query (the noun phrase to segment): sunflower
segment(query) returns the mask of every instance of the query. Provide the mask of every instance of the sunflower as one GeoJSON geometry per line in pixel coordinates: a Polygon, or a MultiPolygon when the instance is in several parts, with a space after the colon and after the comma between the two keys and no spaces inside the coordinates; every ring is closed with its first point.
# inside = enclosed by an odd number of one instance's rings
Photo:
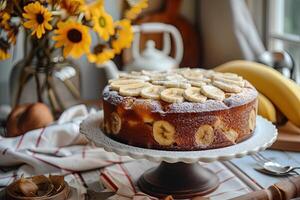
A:
{"type": "Polygon", "coordinates": [[[133,5],[132,6],[125,14],[125,17],[130,20],[132,20],[136,18],[141,12],[144,8],[148,7],[148,0],[139,0],[139,2],[133,5]]]}
{"type": "Polygon", "coordinates": [[[115,24],[116,30],[115,39],[112,40],[112,46],[117,54],[119,54],[123,48],[129,48],[133,39],[133,30],[131,26],[130,21],[126,19],[122,19],[124,20],[117,21],[115,24]]]}
{"type": "Polygon", "coordinates": [[[93,23],[93,27],[94,31],[98,33],[99,37],[106,41],[109,39],[109,36],[114,34],[114,27],[113,20],[111,16],[105,12],[104,8],[101,9],[93,15],[92,19],[93,23]]]}
{"type": "Polygon", "coordinates": [[[84,0],[61,0],[60,3],[61,8],[65,9],[66,10],[68,14],[73,15],[78,14],[82,8],[84,4],[84,0]]]}
{"type": "Polygon", "coordinates": [[[103,45],[99,44],[94,49],[94,54],[88,54],[88,58],[89,62],[94,63],[101,64],[111,59],[115,56],[114,50],[107,47],[103,45]]]}
{"type": "Polygon", "coordinates": [[[8,52],[9,47],[9,43],[1,38],[0,39],[0,61],[3,60],[4,60],[10,57],[10,54],[8,52]]]}
{"type": "Polygon", "coordinates": [[[38,2],[34,2],[36,3],[31,3],[24,7],[25,13],[23,13],[23,17],[29,20],[25,22],[24,25],[25,28],[32,29],[32,35],[36,34],[37,38],[41,38],[44,33],[45,33],[45,29],[50,30],[52,29],[52,27],[49,22],[52,20],[52,16],[51,12],[50,12],[38,2]]]}
{"type": "Polygon", "coordinates": [[[102,7],[103,9],[103,0],[96,0],[91,3],[87,4],[84,6],[83,10],[85,14],[85,18],[88,20],[89,20],[93,17],[92,16],[99,12],[99,9],[100,11],[102,7]]]}
{"type": "Polygon", "coordinates": [[[73,56],[75,58],[79,58],[82,54],[87,53],[89,53],[89,47],[91,43],[91,36],[90,38],[88,27],[77,22],[73,21],[68,21],[66,22],[58,22],[57,26],[59,28],[54,31],[56,35],[52,37],[54,38],[52,39],[56,41],[55,47],[60,47],[64,46],[63,53],[64,57],[66,57],[69,55],[73,56]]]}
{"type": "Polygon", "coordinates": [[[10,18],[10,14],[6,12],[2,11],[0,13],[0,28],[5,29],[3,30],[8,30],[10,27],[9,22],[10,18]]]}

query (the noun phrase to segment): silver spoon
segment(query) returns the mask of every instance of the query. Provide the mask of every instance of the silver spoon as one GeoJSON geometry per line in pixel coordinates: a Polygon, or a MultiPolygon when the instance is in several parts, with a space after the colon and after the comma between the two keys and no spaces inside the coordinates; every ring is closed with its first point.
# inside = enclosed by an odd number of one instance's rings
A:
{"type": "Polygon", "coordinates": [[[287,175],[292,172],[298,173],[294,170],[296,169],[300,169],[300,167],[284,166],[283,166],[278,163],[270,161],[266,162],[259,163],[260,167],[255,169],[264,173],[265,173],[278,176],[285,175],[287,175]]]}

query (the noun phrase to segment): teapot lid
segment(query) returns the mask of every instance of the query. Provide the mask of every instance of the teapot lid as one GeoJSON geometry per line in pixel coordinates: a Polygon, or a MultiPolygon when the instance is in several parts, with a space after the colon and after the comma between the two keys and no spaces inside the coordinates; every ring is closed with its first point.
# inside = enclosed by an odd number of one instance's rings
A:
{"type": "Polygon", "coordinates": [[[164,53],[159,50],[155,48],[155,42],[152,40],[148,40],[146,43],[146,47],[144,51],[142,53],[142,57],[147,58],[155,59],[156,58],[161,59],[163,58],[167,58],[168,56],[164,54],[164,53]]]}

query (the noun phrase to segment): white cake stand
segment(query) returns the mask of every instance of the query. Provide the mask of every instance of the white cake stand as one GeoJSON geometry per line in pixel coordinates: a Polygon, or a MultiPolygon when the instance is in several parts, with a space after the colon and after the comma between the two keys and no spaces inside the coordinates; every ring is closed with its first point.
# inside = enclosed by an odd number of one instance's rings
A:
{"type": "Polygon", "coordinates": [[[211,171],[198,164],[198,161],[204,162],[208,162],[229,160],[233,158],[239,158],[265,149],[273,144],[277,137],[277,129],[272,123],[259,116],[257,118],[256,128],[253,135],[248,139],[242,142],[232,146],[216,149],[196,151],[170,151],[149,149],[137,147],[121,143],[114,140],[105,135],[100,128],[100,125],[103,119],[103,113],[99,111],[99,113],[91,115],[80,124],[80,132],[86,135],[88,139],[94,142],[97,146],[102,147],[107,151],[116,153],[120,155],[127,156],[137,159],[145,159],[162,163],[158,166],[145,172],[138,181],[138,185],[142,191],[154,196],[161,197],[171,194],[176,198],[189,198],[195,196],[208,194],[216,189],[219,185],[219,181],[216,175],[211,171]]]}

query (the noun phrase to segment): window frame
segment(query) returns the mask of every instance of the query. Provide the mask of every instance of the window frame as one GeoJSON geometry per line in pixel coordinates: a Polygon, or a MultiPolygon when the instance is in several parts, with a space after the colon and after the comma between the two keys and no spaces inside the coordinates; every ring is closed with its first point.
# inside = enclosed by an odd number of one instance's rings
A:
{"type": "MultiPolygon", "coordinates": [[[[267,20],[266,26],[267,24],[266,35],[266,48],[271,51],[282,50],[286,50],[286,46],[295,46],[300,49],[300,36],[298,35],[288,33],[284,32],[284,0],[267,0],[267,10],[266,14],[267,20]]],[[[300,83],[300,54],[298,57],[297,55],[292,58],[295,60],[295,76],[296,82],[300,83]]]]}

